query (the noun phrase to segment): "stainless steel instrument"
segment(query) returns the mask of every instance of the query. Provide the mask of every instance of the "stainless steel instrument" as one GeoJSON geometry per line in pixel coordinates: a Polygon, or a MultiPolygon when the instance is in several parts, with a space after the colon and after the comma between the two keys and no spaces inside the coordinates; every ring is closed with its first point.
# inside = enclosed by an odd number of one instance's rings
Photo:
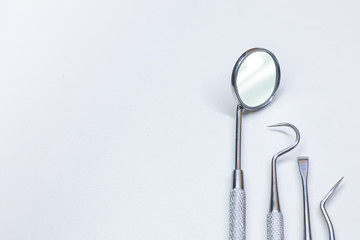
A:
{"type": "Polygon", "coordinates": [[[243,181],[243,173],[241,167],[241,139],[242,117],[244,110],[251,111],[255,111],[265,106],[271,102],[277,90],[280,83],[280,69],[279,64],[275,56],[268,50],[260,48],[255,48],[247,51],[239,58],[234,67],[232,75],[232,86],[236,97],[238,101],[236,116],[236,133],[235,156],[235,169],[233,175],[233,188],[230,194],[230,219],[229,234],[230,240],[245,240],[246,236],[246,199],[243,181]]]}
{"type": "Polygon", "coordinates": [[[300,173],[302,180],[303,192],[303,196],[304,216],[304,239],[307,240],[311,240],[311,234],[310,219],[309,206],[308,191],[307,180],[308,176],[308,172],[309,158],[304,156],[300,157],[298,157],[298,164],[300,173]]]}
{"type": "Polygon", "coordinates": [[[320,208],[327,223],[329,232],[329,239],[331,240],[335,240],[335,234],[333,225],[328,214],[326,210],[325,205],[327,201],[331,196],[334,192],[337,187],[338,187],[340,183],[343,179],[345,177],[342,177],[331,189],[327,195],[324,198],[321,202],[320,204],[320,208]]]}
{"type": "Polygon", "coordinates": [[[283,216],[280,210],[279,196],[278,192],[277,177],[276,162],[279,157],[295,148],[298,144],[300,140],[300,133],[297,128],[293,125],[289,123],[279,123],[279,124],[268,126],[271,127],[277,127],[284,126],[292,128],[296,134],[296,138],[294,143],[288,147],[275,154],[272,159],[271,189],[271,193],[270,210],[267,216],[267,240],[284,240],[284,225],[283,216]]]}

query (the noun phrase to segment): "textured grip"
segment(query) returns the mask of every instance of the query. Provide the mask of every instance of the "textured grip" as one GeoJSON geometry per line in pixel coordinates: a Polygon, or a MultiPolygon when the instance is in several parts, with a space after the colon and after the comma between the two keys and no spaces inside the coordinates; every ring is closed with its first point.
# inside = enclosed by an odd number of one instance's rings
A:
{"type": "Polygon", "coordinates": [[[267,214],[267,240],[284,240],[284,231],[283,216],[281,212],[277,211],[273,211],[267,214]]]}
{"type": "Polygon", "coordinates": [[[245,191],[242,189],[236,188],[231,191],[230,198],[230,240],[245,240],[245,232],[246,212],[246,198],[245,191]]]}

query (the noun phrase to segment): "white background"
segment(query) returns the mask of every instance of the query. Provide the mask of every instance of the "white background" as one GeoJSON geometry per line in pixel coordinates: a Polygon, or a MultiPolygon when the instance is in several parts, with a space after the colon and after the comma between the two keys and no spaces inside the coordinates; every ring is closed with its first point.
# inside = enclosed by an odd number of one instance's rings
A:
{"type": "Polygon", "coordinates": [[[0,9],[0,240],[110,239],[133,240],[147,239],[196,240],[228,240],[228,204],[234,158],[235,116],[236,103],[231,92],[230,79],[233,65],[242,53],[251,47],[264,47],[272,51],[280,62],[282,73],[281,85],[273,102],[264,109],[244,116],[243,166],[247,196],[247,240],[266,239],[266,216],[269,209],[270,191],[270,163],[272,155],[293,141],[293,133],[284,134],[267,130],[266,125],[286,121],[295,124],[303,136],[298,147],[279,161],[278,173],[281,206],[285,221],[285,239],[303,240],[302,191],[296,156],[310,155],[309,188],[313,239],[328,240],[327,228],[319,209],[320,201],[340,177],[346,176],[340,188],[328,203],[328,210],[334,223],[337,239],[356,239],[360,234],[359,153],[359,68],[360,64],[359,1],[270,1],[248,0],[210,1],[145,1],[35,0],[31,1],[1,0],[0,9]]]}

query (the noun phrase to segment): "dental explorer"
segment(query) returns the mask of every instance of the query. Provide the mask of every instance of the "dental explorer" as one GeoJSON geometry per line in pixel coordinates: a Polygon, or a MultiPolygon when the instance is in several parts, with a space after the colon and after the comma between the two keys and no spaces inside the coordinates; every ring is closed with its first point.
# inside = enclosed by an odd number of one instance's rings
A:
{"type": "Polygon", "coordinates": [[[268,127],[279,127],[284,126],[292,128],[296,134],[296,138],[294,143],[288,147],[275,154],[272,159],[271,190],[271,195],[270,210],[267,216],[267,240],[284,240],[284,225],[283,216],[280,210],[280,207],[278,191],[277,177],[276,162],[279,157],[295,148],[298,144],[300,140],[300,133],[297,128],[293,125],[289,123],[280,123],[268,127]]]}
{"type": "Polygon", "coordinates": [[[326,210],[325,205],[327,201],[331,196],[334,192],[337,187],[338,187],[340,183],[343,179],[345,177],[342,177],[331,189],[329,192],[320,203],[320,208],[327,223],[329,232],[329,239],[331,240],[335,240],[335,234],[333,225],[328,214],[326,210]]]}

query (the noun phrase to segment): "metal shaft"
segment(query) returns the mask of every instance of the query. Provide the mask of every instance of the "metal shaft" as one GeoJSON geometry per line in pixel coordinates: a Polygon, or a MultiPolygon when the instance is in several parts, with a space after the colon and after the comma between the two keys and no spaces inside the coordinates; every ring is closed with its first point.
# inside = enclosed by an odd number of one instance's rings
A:
{"type": "Polygon", "coordinates": [[[302,185],[303,183],[303,192],[304,200],[303,198],[304,210],[304,227],[305,225],[304,232],[304,239],[306,240],[310,240],[312,239],[311,236],[310,217],[309,208],[308,189],[307,184],[307,177],[303,180],[302,185]]]}
{"type": "Polygon", "coordinates": [[[235,149],[235,169],[233,175],[233,188],[239,188],[243,189],[243,177],[241,167],[241,140],[242,120],[243,108],[239,105],[237,106],[236,121],[236,130],[235,149]]]}
{"type": "Polygon", "coordinates": [[[307,178],[308,180],[309,162],[309,158],[305,156],[300,156],[302,157],[298,157],[298,163],[300,175],[302,180],[303,191],[303,195],[304,215],[304,239],[306,240],[310,240],[312,239],[311,234],[310,219],[309,204],[308,189],[307,178]]]}
{"type": "Polygon", "coordinates": [[[236,136],[235,155],[235,169],[241,170],[241,140],[242,122],[242,113],[243,109],[242,109],[239,104],[237,107],[236,122],[236,136]]]}
{"type": "Polygon", "coordinates": [[[273,211],[279,211],[280,213],[280,207],[278,190],[277,177],[276,162],[276,158],[274,158],[272,159],[271,182],[271,195],[270,208],[270,212],[273,211]]]}
{"type": "Polygon", "coordinates": [[[246,240],[246,196],[245,191],[243,187],[243,177],[241,167],[241,133],[242,117],[242,113],[243,109],[238,105],[237,107],[236,124],[235,164],[235,169],[233,173],[233,188],[230,195],[230,224],[229,228],[230,236],[230,240],[246,240]]]}

